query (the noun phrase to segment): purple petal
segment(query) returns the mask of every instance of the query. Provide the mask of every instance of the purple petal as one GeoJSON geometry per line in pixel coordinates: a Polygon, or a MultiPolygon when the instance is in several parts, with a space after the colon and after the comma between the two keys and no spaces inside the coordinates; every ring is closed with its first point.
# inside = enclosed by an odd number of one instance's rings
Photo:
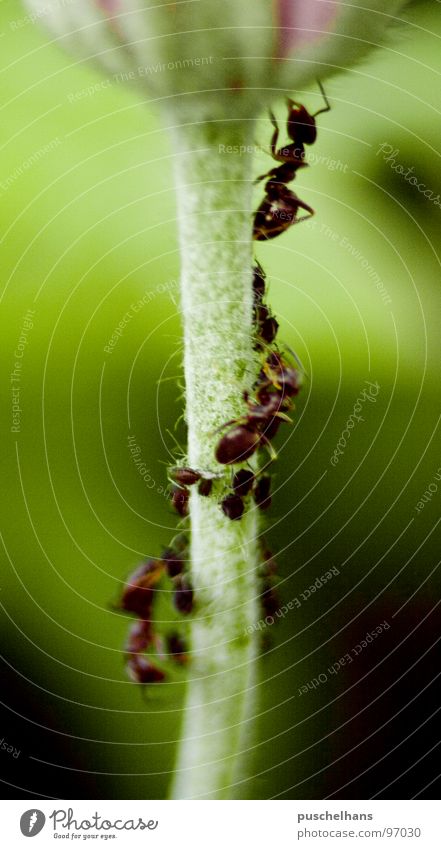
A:
{"type": "Polygon", "coordinates": [[[295,48],[304,46],[310,43],[321,39],[330,31],[339,13],[341,4],[339,0],[330,1],[326,0],[274,0],[276,8],[277,21],[279,29],[277,44],[279,56],[285,56],[291,53],[295,48]]]}

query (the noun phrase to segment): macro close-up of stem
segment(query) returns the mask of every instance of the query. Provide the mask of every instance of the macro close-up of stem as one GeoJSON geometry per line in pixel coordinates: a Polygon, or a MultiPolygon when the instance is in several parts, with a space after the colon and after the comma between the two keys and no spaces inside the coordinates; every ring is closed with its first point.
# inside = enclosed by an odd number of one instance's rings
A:
{"type": "MultiPolygon", "coordinates": [[[[405,677],[425,656],[427,644],[412,637],[432,611],[428,580],[436,571],[435,506],[440,470],[434,470],[439,352],[438,182],[436,63],[441,23],[426,0],[177,0],[5,0],[0,9],[5,93],[0,254],[4,268],[11,403],[11,515],[2,538],[13,590],[0,597],[13,648],[5,655],[11,716],[20,717],[22,740],[2,748],[20,762],[9,783],[25,796],[62,797],[180,801],[330,799],[390,798],[399,779],[409,795],[425,784],[406,760],[409,740],[428,719],[404,710],[426,690],[405,677]]],[[[20,817],[22,836],[45,827],[44,810],[30,808],[20,817]]],[[[161,818],[152,805],[150,827],[154,831],[161,818]]]]}

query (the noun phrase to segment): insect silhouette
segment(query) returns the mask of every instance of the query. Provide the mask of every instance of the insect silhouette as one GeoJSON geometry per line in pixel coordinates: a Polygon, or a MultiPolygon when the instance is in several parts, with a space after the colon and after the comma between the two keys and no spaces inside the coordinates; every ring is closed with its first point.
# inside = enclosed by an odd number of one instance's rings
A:
{"type": "Polygon", "coordinates": [[[314,215],[314,210],[297,196],[287,185],[295,179],[298,170],[309,165],[305,160],[305,146],[314,144],[317,137],[316,117],[320,114],[330,111],[331,106],[320,82],[319,84],[325,103],[323,108],[312,114],[302,104],[287,98],[288,113],[286,127],[290,143],[278,149],[279,129],[274,113],[270,112],[270,117],[274,130],[270,144],[271,156],[279,165],[273,167],[266,173],[257,178],[256,182],[267,180],[265,187],[265,196],[255,214],[253,230],[253,239],[260,241],[271,239],[286,231],[289,227],[314,215]]]}

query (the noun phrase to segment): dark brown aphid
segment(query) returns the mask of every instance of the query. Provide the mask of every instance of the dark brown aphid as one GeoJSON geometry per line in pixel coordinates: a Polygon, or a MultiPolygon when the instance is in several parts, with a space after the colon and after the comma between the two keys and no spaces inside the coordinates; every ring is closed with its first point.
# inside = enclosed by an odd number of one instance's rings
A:
{"type": "Polygon", "coordinates": [[[193,609],[193,603],[194,593],[190,582],[187,576],[180,574],[174,580],[175,589],[174,598],[174,603],[177,610],[181,613],[187,615],[191,613],[193,609]]]}
{"type": "Polygon", "coordinates": [[[127,654],[138,654],[144,651],[146,651],[153,642],[153,633],[152,622],[149,620],[138,620],[130,627],[126,647],[127,654]]]}
{"type": "Polygon", "coordinates": [[[213,484],[213,480],[205,478],[199,482],[198,488],[198,492],[201,496],[208,497],[211,493],[213,484]]]}
{"type": "Polygon", "coordinates": [[[256,263],[253,269],[253,290],[254,300],[256,304],[261,303],[265,292],[265,274],[259,263],[256,263]]]}
{"type": "Polygon", "coordinates": [[[172,492],[171,500],[174,508],[178,514],[182,517],[188,516],[188,510],[189,490],[185,488],[175,488],[172,492]]]}
{"type": "Polygon", "coordinates": [[[265,542],[261,545],[262,567],[263,575],[266,577],[274,577],[277,573],[277,564],[275,559],[271,551],[267,547],[265,542]]]}
{"type": "Polygon", "coordinates": [[[259,325],[259,333],[260,339],[268,345],[269,345],[275,340],[278,331],[279,325],[277,321],[274,316],[270,315],[259,325]]]}
{"type": "Polygon", "coordinates": [[[131,679],[137,683],[142,684],[151,684],[163,682],[165,674],[149,660],[145,657],[135,654],[128,657],[127,670],[131,679]]]}
{"type": "Polygon", "coordinates": [[[175,482],[179,485],[184,487],[194,485],[201,479],[202,475],[201,473],[188,467],[174,467],[169,470],[171,476],[175,482]]]}
{"type": "Polygon", "coordinates": [[[261,597],[261,603],[265,616],[269,616],[274,617],[277,611],[280,607],[280,601],[277,593],[273,587],[269,583],[265,583],[262,590],[261,597]]]}
{"type": "Polygon", "coordinates": [[[133,613],[143,619],[149,619],[152,605],[154,588],[162,576],[163,570],[163,565],[161,561],[152,559],[141,565],[129,578],[124,588],[121,600],[121,607],[128,612],[133,613]]]}
{"type": "Polygon", "coordinates": [[[245,469],[241,469],[233,476],[232,486],[234,493],[242,498],[249,494],[254,482],[254,474],[252,471],[245,469]]]}
{"type": "Polygon", "coordinates": [[[177,633],[173,633],[167,636],[167,649],[174,662],[180,665],[186,665],[188,662],[188,656],[185,642],[181,636],[177,633]]]}
{"type": "Polygon", "coordinates": [[[269,475],[262,475],[258,480],[254,489],[253,495],[256,505],[262,510],[267,510],[271,505],[271,496],[270,492],[271,488],[271,479],[269,475]]]}
{"type": "Polygon", "coordinates": [[[261,304],[256,309],[255,322],[256,320],[256,332],[259,340],[263,341],[270,346],[275,339],[278,331],[279,325],[275,317],[271,315],[270,311],[266,305],[261,304]]]}
{"type": "Polygon", "coordinates": [[[185,560],[182,554],[178,553],[172,548],[168,548],[163,551],[161,560],[165,563],[166,572],[170,578],[174,578],[183,571],[185,564],[185,560]]]}
{"type": "Polygon", "coordinates": [[[244,512],[244,504],[242,499],[239,495],[235,494],[230,494],[225,497],[221,502],[221,507],[224,513],[229,519],[234,520],[240,520],[244,512]]]}

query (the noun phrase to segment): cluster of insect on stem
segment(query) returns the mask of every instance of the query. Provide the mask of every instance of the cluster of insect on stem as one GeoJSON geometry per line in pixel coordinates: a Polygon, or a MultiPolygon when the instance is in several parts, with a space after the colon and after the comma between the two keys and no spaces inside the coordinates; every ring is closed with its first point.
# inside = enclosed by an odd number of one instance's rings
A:
{"type": "Polygon", "coordinates": [[[157,662],[158,658],[164,662],[168,659],[183,667],[189,660],[184,639],[177,629],[168,633],[164,642],[155,629],[154,608],[159,589],[165,583],[171,584],[174,607],[179,615],[188,616],[193,610],[193,591],[188,573],[189,554],[188,535],[183,532],[177,534],[168,548],[164,549],[160,557],[149,559],[140,565],[130,576],[124,586],[120,604],[122,610],[136,617],[136,621],[130,627],[126,646],[127,670],[131,679],[140,684],[149,684],[158,683],[164,680],[166,674],[157,662]]]}
{"type": "Polygon", "coordinates": [[[167,660],[184,667],[188,662],[188,653],[184,637],[176,628],[166,635],[165,639],[155,631],[155,609],[160,589],[171,589],[174,607],[178,615],[184,618],[192,613],[194,605],[194,593],[189,574],[190,562],[188,516],[189,487],[197,483],[199,494],[206,496],[210,495],[214,479],[222,477],[219,473],[199,472],[184,466],[174,466],[169,469],[171,505],[180,518],[180,528],[169,547],[163,550],[159,557],[147,559],[129,577],[124,586],[119,605],[120,609],[137,618],[130,627],[125,649],[128,674],[133,681],[141,685],[161,683],[167,675],[163,668],[167,660]]]}
{"type": "MultiPolygon", "coordinates": [[[[243,398],[246,409],[241,417],[225,422],[219,430],[224,432],[216,446],[215,455],[219,464],[232,467],[231,491],[222,499],[221,506],[225,514],[232,520],[239,521],[244,514],[247,498],[251,495],[258,509],[267,510],[271,504],[271,477],[268,471],[277,456],[272,442],[282,424],[292,422],[289,415],[294,409],[294,399],[301,387],[302,377],[295,357],[289,358],[286,351],[280,349],[276,342],[279,324],[265,302],[266,280],[262,267],[256,262],[253,271],[253,315],[256,350],[260,360],[260,369],[251,392],[245,392],[243,398]],[[262,467],[242,467],[262,449],[268,449],[269,461],[262,467]]],[[[312,114],[301,104],[289,99],[286,128],[289,141],[284,147],[278,148],[279,128],[272,111],[269,118],[274,128],[270,146],[271,154],[276,163],[269,171],[257,178],[257,183],[265,180],[265,195],[254,215],[253,228],[253,239],[257,241],[272,239],[283,233],[290,227],[314,214],[314,210],[287,187],[295,179],[298,170],[307,167],[305,159],[305,146],[314,144],[317,137],[316,116],[331,109],[321,84],[319,84],[325,103],[323,108],[312,114]]],[[[266,615],[272,615],[279,604],[274,586],[277,573],[276,562],[264,543],[261,553],[262,604],[266,615]]]]}
{"type": "MultiPolygon", "coordinates": [[[[199,495],[205,498],[216,497],[223,512],[229,520],[240,521],[250,503],[263,512],[269,509],[272,500],[270,468],[278,457],[272,443],[282,424],[291,422],[290,414],[294,409],[294,400],[301,388],[302,374],[296,357],[276,344],[279,325],[266,303],[266,275],[257,261],[253,269],[253,301],[254,347],[260,367],[252,389],[243,393],[244,413],[236,419],[225,422],[218,430],[222,434],[214,449],[218,466],[228,467],[228,481],[223,472],[195,469],[182,464],[169,468],[172,506],[179,516],[183,529],[157,559],[147,559],[128,579],[123,589],[120,608],[137,618],[130,628],[126,646],[127,668],[131,678],[142,685],[162,682],[167,675],[158,661],[169,659],[182,666],[189,661],[184,639],[178,630],[170,632],[163,643],[155,628],[154,605],[162,582],[171,583],[175,608],[183,618],[191,614],[194,604],[194,595],[188,572],[189,556],[189,533],[187,529],[190,489],[196,487],[199,495]],[[269,453],[268,461],[262,465],[255,461],[262,449],[269,453]],[[223,480],[223,492],[213,493],[213,484],[223,480]]],[[[326,106],[313,115],[300,103],[288,99],[287,133],[290,140],[285,147],[278,149],[279,130],[274,114],[269,112],[274,129],[270,145],[271,155],[278,164],[259,177],[256,182],[265,181],[265,196],[254,215],[253,239],[259,241],[273,239],[295,224],[314,214],[314,210],[287,187],[305,166],[305,145],[312,145],[317,138],[316,116],[331,109],[321,86],[326,106]]],[[[261,603],[265,616],[274,616],[279,604],[276,589],[277,565],[265,542],[261,543],[261,603]]]]}

